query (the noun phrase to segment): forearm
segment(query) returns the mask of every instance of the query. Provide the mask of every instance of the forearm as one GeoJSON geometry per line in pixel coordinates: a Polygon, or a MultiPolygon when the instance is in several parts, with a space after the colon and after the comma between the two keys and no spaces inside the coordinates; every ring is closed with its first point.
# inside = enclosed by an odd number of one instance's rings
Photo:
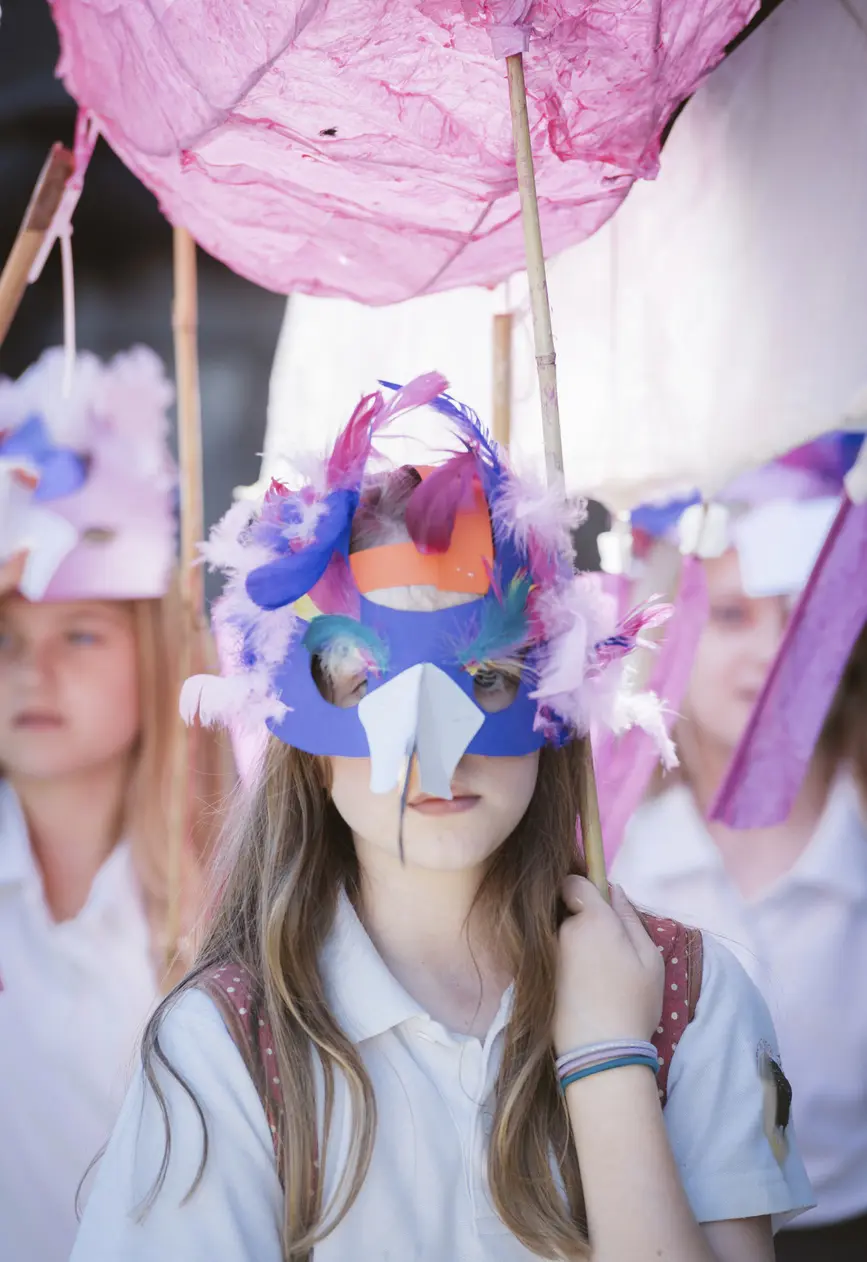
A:
{"type": "Polygon", "coordinates": [[[641,1065],[594,1074],[567,1087],[566,1098],[573,1135],[579,1157],[594,1262],[715,1262],[713,1253],[688,1204],[669,1145],[653,1074],[641,1065]]]}

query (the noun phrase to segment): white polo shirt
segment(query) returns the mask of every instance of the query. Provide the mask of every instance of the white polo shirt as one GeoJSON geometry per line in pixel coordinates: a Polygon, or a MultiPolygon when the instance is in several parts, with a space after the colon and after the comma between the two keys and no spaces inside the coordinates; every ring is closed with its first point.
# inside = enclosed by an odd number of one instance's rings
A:
{"type": "Polygon", "coordinates": [[[819,1204],[796,1225],[814,1226],[867,1212],[867,832],[854,783],[844,775],[835,782],[816,832],[792,869],[759,897],[745,902],[725,871],[723,862],[688,789],[680,783],[644,805],[633,818],[613,868],[613,876],[640,905],[696,925],[718,936],[739,958],[765,996],[778,1033],[785,1071],[792,1083],[800,1149],[819,1204]]]}
{"type": "MultiPolygon", "coordinates": [[[[323,978],[333,1011],[360,1051],[376,1092],[378,1124],[372,1163],[360,1195],[344,1221],[314,1250],[317,1262],[528,1262],[533,1258],[498,1218],[490,1201],[485,1172],[494,1085],[512,996],[508,990],[486,1039],[456,1035],[428,1016],[388,971],[345,897],[322,959],[323,978]]],[[[172,1148],[166,1185],[142,1223],[133,1212],[152,1184],[164,1151],[164,1132],[157,1105],[140,1078],[133,1084],[97,1178],[71,1262],[148,1262],[165,1257],[191,1262],[281,1262],[279,1231],[283,1205],[269,1130],[257,1093],[216,1007],[202,992],[188,992],[166,1018],[161,1042],[172,1063],[193,1087],[207,1119],[210,1147],[202,1183],[183,1206],[202,1154],[202,1131],[192,1104],[173,1078],[160,1073],[172,1120],[172,1148]]],[[[763,1131],[757,1048],[762,1042],[775,1043],[771,1022],[760,996],[732,956],[708,941],[702,992],[695,1020],[685,1032],[672,1062],[665,1122],[694,1212],[704,1221],[770,1214],[786,1216],[813,1201],[795,1146],[781,1169],[763,1131]]],[[[330,1148],[325,1171],[325,1199],[334,1191],[350,1137],[346,1087],[338,1079],[335,1106],[335,1149],[330,1148]]]]}
{"type": "Polygon", "coordinates": [[[23,818],[11,787],[0,781],[0,1167],[0,1257],[5,1262],[67,1262],[77,1228],[74,1202],[79,1182],[111,1132],[129,1079],[137,1038],[158,993],[150,957],[148,931],[127,847],[118,846],[98,874],[86,905],[75,919],[55,924],[45,904],[40,875],[34,863],[23,818]]]}

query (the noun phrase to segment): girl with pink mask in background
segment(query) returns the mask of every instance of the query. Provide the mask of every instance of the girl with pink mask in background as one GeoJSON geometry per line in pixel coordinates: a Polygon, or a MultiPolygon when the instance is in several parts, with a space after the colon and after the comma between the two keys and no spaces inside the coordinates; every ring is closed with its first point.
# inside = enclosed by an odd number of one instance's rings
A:
{"type": "MultiPolygon", "coordinates": [[[[88,353],[78,356],[69,393],[63,389],[64,353],[50,350],[17,381],[0,379],[0,474],[3,494],[0,585],[0,1236],[8,1262],[67,1262],[76,1229],[76,1191],[113,1125],[142,1028],[159,997],[169,958],[167,856],[170,762],[178,686],[177,647],[183,623],[174,589],[176,472],[166,443],[172,389],[155,354],[139,347],[104,364],[88,353]]],[[[211,848],[214,807],[225,787],[222,755],[212,737],[200,745],[199,796],[191,811],[188,843],[182,856],[181,955],[172,968],[183,967],[200,904],[203,860],[211,848]]]]}
{"type": "MultiPolygon", "coordinates": [[[[780,647],[794,600],[807,577],[838,505],[843,477],[856,458],[863,436],[836,434],[816,441],[735,484],[722,499],[728,509],[729,545],[721,554],[704,560],[710,609],[675,732],[681,767],[677,775],[661,781],[632,819],[612,872],[638,904],[709,930],[734,951],[767,1000],[779,1032],[783,1066],[794,1087],[799,1141],[818,1200],[817,1207],[776,1239],[779,1262],[853,1262],[867,1251],[867,1007],[860,992],[867,966],[867,631],[856,644],[796,801],[785,823],[767,828],[738,831],[706,818],[780,647]]],[[[651,508],[635,515],[658,537],[649,554],[648,569],[665,564],[664,529],[680,511],[651,508]]]]}

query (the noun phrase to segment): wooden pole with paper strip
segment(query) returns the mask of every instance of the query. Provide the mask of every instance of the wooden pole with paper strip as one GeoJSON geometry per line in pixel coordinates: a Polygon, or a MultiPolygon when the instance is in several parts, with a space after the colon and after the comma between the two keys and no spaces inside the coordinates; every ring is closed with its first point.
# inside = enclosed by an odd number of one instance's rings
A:
{"type": "MultiPolygon", "coordinates": [[[[563,460],[556,367],[556,360],[533,160],[522,55],[518,53],[506,58],[518,183],[525,243],[527,271],[540,395],[546,470],[549,483],[563,481],[563,460]]],[[[609,897],[590,735],[582,737],[582,781],[580,789],[580,821],[588,875],[603,895],[609,897]]]]}
{"type": "MultiPolygon", "coordinates": [[[[198,543],[204,536],[201,419],[197,342],[198,328],[196,244],[184,228],[175,228],[173,237],[174,259],[174,287],[173,324],[177,394],[177,417],[180,478],[180,592],[183,614],[183,632],[179,649],[180,680],[202,668],[202,650],[204,643],[204,594],[202,568],[198,563],[198,543]]],[[[169,973],[176,962],[181,921],[182,877],[182,858],[188,832],[194,744],[198,728],[184,724],[178,714],[176,722],[168,846],[168,896],[166,932],[166,966],[169,973]]]]}
{"type": "Polygon", "coordinates": [[[58,208],[67,183],[74,170],[74,154],[58,143],[53,146],[39,176],[19,230],[0,277],[0,347],[4,341],[27,288],[30,274],[58,208]]]}

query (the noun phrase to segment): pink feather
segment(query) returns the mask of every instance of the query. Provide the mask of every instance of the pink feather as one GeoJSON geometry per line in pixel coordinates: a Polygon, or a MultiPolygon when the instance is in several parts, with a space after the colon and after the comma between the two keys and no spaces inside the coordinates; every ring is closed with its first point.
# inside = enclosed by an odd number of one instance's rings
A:
{"type": "Polygon", "coordinates": [[[395,392],[385,405],[381,418],[378,418],[376,429],[390,422],[403,412],[427,405],[448,389],[448,380],[439,372],[430,372],[417,377],[395,392]]]}
{"type": "Polygon", "coordinates": [[[329,490],[354,487],[361,480],[375,434],[402,413],[430,402],[447,388],[448,381],[440,373],[428,373],[417,377],[395,392],[387,403],[380,392],[365,396],[358,404],[343,432],[338,436],[326,467],[326,485],[329,490]]]}
{"type": "Polygon", "coordinates": [[[338,435],[326,466],[326,485],[329,490],[353,486],[360,478],[369,455],[374,423],[377,416],[381,414],[383,407],[383,396],[379,392],[362,397],[344,430],[338,435]]]}
{"type": "Polygon", "coordinates": [[[339,614],[358,619],[360,612],[360,595],[349,565],[343,553],[335,553],[321,579],[314,585],[309,594],[312,601],[323,614],[339,614]]]}
{"type": "Polygon", "coordinates": [[[476,466],[476,459],[474,453],[461,453],[436,468],[412,493],[406,507],[406,524],[411,538],[421,553],[445,553],[450,545],[458,509],[468,501],[476,466]]]}

